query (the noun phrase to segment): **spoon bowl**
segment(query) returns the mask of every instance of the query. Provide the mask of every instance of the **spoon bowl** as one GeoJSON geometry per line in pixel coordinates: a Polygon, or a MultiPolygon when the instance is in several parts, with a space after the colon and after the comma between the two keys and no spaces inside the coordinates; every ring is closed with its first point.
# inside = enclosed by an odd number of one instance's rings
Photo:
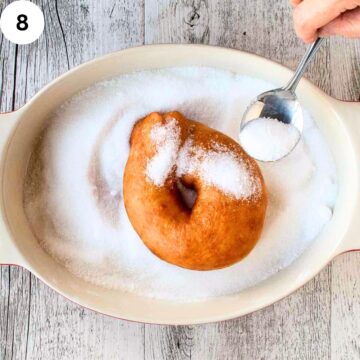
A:
{"type": "Polygon", "coordinates": [[[274,90],[268,91],[259,95],[252,104],[248,107],[243,116],[241,124],[241,130],[251,121],[255,121],[259,118],[267,118],[276,119],[285,124],[289,124],[297,128],[301,134],[303,127],[303,115],[301,106],[294,92],[280,88],[274,90]]]}
{"type": "Polygon", "coordinates": [[[302,108],[295,94],[295,90],[307,66],[323,42],[324,38],[318,38],[307,50],[296,71],[293,77],[285,87],[272,90],[263,93],[257,96],[247,109],[244,114],[240,124],[240,143],[249,155],[259,161],[277,161],[287,156],[296,146],[300,141],[303,129],[303,117],[302,108]]]}
{"type": "Polygon", "coordinates": [[[291,91],[279,88],[260,94],[255,100],[247,109],[243,116],[240,129],[240,142],[245,150],[256,160],[269,162],[273,161],[277,161],[288,155],[296,146],[301,138],[303,126],[303,115],[301,106],[296,97],[295,93],[291,91]]]}

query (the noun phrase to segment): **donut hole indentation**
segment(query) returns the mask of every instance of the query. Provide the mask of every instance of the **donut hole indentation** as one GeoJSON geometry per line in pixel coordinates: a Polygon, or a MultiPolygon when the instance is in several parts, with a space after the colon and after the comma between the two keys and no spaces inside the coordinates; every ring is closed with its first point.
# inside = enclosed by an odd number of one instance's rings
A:
{"type": "Polygon", "coordinates": [[[198,195],[196,190],[194,186],[190,184],[185,184],[181,179],[177,179],[176,182],[176,186],[178,191],[178,195],[181,202],[185,207],[187,209],[191,211],[194,206],[195,203],[198,195]]]}

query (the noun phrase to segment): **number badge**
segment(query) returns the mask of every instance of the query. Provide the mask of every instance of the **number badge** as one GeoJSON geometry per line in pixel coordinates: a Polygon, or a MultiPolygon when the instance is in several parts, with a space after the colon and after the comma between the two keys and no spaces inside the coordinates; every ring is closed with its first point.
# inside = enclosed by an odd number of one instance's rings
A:
{"type": "Polygon", "coordinates": [[[17,44],[28,44],[33,42],[39,38],[44,29],[44,18],[42,10],[38,6],[31,2],[26,0],[19,0],[11,3],[5,8],[1,14],[0,21],[0,28],[6,38],[10,41],[17,44]]]}

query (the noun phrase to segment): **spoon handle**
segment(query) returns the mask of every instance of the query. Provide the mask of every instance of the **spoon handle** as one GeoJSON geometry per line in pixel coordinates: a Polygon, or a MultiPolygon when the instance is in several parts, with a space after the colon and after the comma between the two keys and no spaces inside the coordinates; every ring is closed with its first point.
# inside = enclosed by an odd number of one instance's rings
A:
{"type": "Polygon", "coordinates": [[[301,78],[305,71],[307,66],[313,58],[316,53],[322,44],[324,42],[325,38],[320,38],[320,37],[308,47],[305,54],[299,64],[295,72],[295,73],[289,82],[283,89],[289,91],[294,92],[301,78]]]}

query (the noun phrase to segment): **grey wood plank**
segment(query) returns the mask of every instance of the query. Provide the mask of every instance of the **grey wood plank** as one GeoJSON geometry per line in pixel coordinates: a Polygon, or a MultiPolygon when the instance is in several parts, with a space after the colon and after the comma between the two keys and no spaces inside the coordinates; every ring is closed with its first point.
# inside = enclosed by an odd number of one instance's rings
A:
{"type": "Polygon", "coordinates": [[[85,359],[143,359],[144,347],[143,348],[144,328],[142,324],[131,323],[98,314],[72,303],[46,287],[40,280],[34,278],[34,290],[32,294],[28,348],[28,359],[85,359]]]}
{"type": "Polygon", "coordinates": [[[118,0],[84,1],[78,0],[74,1],[60,0],[55,1],[59,21],[61,24],[61,30],[68,55],[69,66],[73,67],[83,62],[108,53],[128,47],[140,45],[144,43],[144,0],[130,1],[132,0],[118,0]]]}
{"type": "Polygon", "coordinates": [[[66,43],[63,38],[56,8],[56,2],[44,0],[33,1],[42,8],[46,20],[46,24],[43,35],[35,42],[31,44],[23,46],[18,46],[18,51],[16,61],[16,91],[15,108],[21,107],[44,86],[52,80],[68,70],[66,43]]]}
{"type": "Polygon", "coordinates": [[[332,87],[331,88],[331,95],[342,100],[360,101],[360,39],[347,40],[343,38],[336,37],[331,39],[330,50],[330,70],[332,87]]]}
{"type": "Polygon", "coordinates": [[[7,340],[8,328],[9,316],[10,294],[10,266],[0,266],[0,359],[5,359],[6,355],[6,351],[8,351],[7,346],[8,341],[7,340]]]}
{"type": "Polygon", "coordinates": [[[194,347],[194,326],[168,326],[146,325],[145,328],[145,359],[149,360],[158,359],[177,360],[184,359],[194,359],[192,352],[194,347]]]}
{"type": "Polygon", "coordinates": [[[5,342],[2,348],[1,352],[3,352],[3,359],[22,359],[26,358],[27,339],[28,329],[28,323],[31,282],[30,273],[12,265],[8,274],[8,284],[9,288],[4,290],[8,292],[7,309],[7,313],[4,332],[5,338],[5,342]]]}
{"type": "Polygon", "coordinates": [[[331,347],[332,359],[344,359],[348,360],[360,358],[360,281],[360,253],[350,253],[339,256],[333,263],[332,286],[332,306],[331,327],[332,331],[331,336],[331,347]]]}
{"type": "MultiPolygon", "coordinates": [[[[13,110],[13,98],[15,78],[15,54],[17,50],[16,46],[12,44],[6,40],[0,31],[0,95],[0,112],[7,112],[13,110]]],[[[11,1],[6,0],[0,8],[0,12],[11,1]]]]}

